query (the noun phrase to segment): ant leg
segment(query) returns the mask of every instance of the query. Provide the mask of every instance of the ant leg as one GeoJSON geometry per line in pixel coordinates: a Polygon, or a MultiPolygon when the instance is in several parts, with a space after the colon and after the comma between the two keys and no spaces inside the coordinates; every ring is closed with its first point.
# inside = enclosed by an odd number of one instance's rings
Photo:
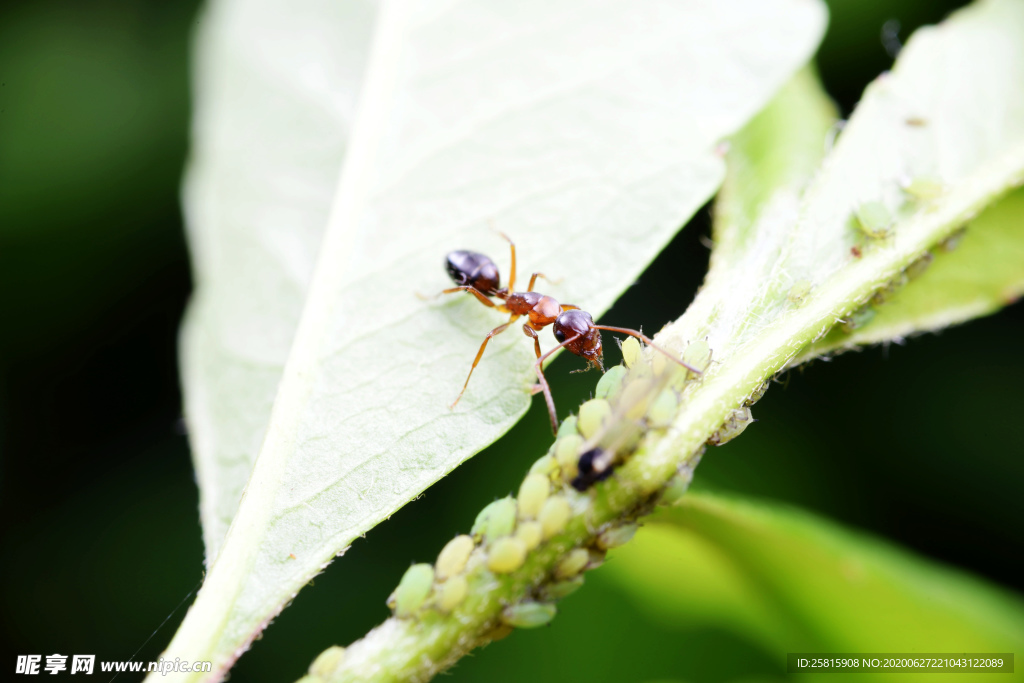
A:
{"type": "Polygon", "coordinates": [[[519,316],[514,314],[509,321],[495,328],[489,333],[485,337],[474,360],[463,387],[455,401],[448,407],[453,410],[464,393],[467,387],[473,372],[481,359],[487,345],[491,338],[505,331],[519,316]]]}
{"type": "Polygon", "coordinates": [[[534,365],[535,371],[544,394],[552,426],[553,431],[557,436],[558,424],[557,415],[554,403],[549,386],[543,373],[542,366],[543,362],[557,350],[577,340],[581,335],[577,334],[571,338],[564,341],[538,357],[534,365]]]}
{"type": "Polygon", "coordinates": [[[702,375],[702,371],[696,368],[691,366],[664,349],[657,345],[649,338],[638,331],[625,328],[612,327],[599,325],[593,325],[594,328],[602,330],[626,334],[637,338],[663,354],[688,370],[698,375],[702,375]]]}
{"type": "Polygon", "coordinates": [[[580,307],[575,305],[569,304],[562,304],[561,306],[563,310],[563,311],[568,310],[580,310],[580,307]]]}
{"type": "Polygon", "coordinates": [[[557,284],[561,283],[564,279],[553,280],[540,272],[534,272],[531,277],[528,287],[526,291],[530,292],[534,291],[534,286],[537,279],[540,278],[552,283],[553,284],[557,284]]]}
{"type": "Polygon", "coordinates": [[[493,302],[484,294],[472,286],[458,286],[452,288],[446,289],[439,293],[433,296],[424,295],[417,292],[417,297],[424,301],[435,300],[445,294],[453,293],[463,291],[467,291],[473,294],[480,302],[489,307],[494,308],[502,308],[493,302]]]}
{"type": "Polygon", "coordinates": [[[513,292],[516,278],[516,248],[514,242],[505,233],[498,231],[498,234],[510,244],[511,260],[509,282],[507,288],[509,292],[513,292]]]}
{"type": "Polygon", "coordinates": [[[536,331],[530,326],[530,323],[525,323],[523,326],[523,330],[525,334],[533,339],[537,358],[541,358],[541,350],[539,342],[539,338],[536,331]]]}

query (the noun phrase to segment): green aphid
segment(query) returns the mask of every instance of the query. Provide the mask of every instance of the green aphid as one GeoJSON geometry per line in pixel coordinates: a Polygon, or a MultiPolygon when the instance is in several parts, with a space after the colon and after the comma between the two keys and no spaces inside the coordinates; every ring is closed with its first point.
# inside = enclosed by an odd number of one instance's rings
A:
{"type": "Polygon", "coordinates": [[[573,415],[565,419],[560,425],[556,435],[556,439],[560,439],[571,434],[577,434],[577,417],[573,415]]]}
{"type": "Polygon", "coordinates": [[[517,498],[518,506],[518,514],[520,519],[531,519],[535,518],[548,498],[550,490],[550,481],[546,476],[539,474],[529,474],[523,481],[520,487],[517,498]]]}
{"type": "Polygon", "coordinates": [[[770,384],[771,383],[766,381],[759,385],[747,398],[743,404],[749,407],[753,405],[759,401],[765,394],[770,384]]]}
{"type": "Polygon", "coordinates": [[[706,442],[710,445],[722,445],[735,438],[741,434],[753,420],[749,407],[745,407],[733,410],[720,427],[706,442]]]}
{"type": "Polygon", "coordinates": [[[540,474],[549,477],[553,475],[559,468],[559,462],[551,455],[544,455],[536,461],[531,467],[529,471],[530,474],[540,474]]]}
{"type": "Polygon", "coordinates": [[[435,566],[437,580],[442,581],[462,573],[475,546],[472,538],[467,535],[459,535],[447,543],[439,554],[435,566]]]}
{"type": "Polygon", "coordinates": [[[568,500],[564,496],[559,495],[548,498],[537,517],[541,525],[543,537],[546,540],[563,531],[566,527],[572,515],[572,509],[568,500]]]}
{"type": "Polygon", "coordinates": [[[799,280],[792,285],[787,295],[787,299],[792,303],[796,305],[801,305],[811,293],[812,286],[809,280],[799,280]]]}
{"type": "Polygon", "coordinates": [[[568,580],[554,582],[546,585],[542,590],[543,597],[549,600],[555,601],[563,599],[575,592],[584,585],[584,575],[578,575],[568,580]]]}
{"type": "Polygon", "coordinates": [[[478,542],[485,540],[489,542],[501,537],[510,535],[514,531],[516,516],[516,500],[510,497],[506,497],[495,501],[484,508],[478,515],[471,530],[472,538],[478,542]]]}
{"type": "Polygon", "coordinates": [[[656,428],[664,428],[670,426],[675,418],[679,405],[679,398],[674,390],[670,388],[666,388],[660,392],[651,404],[647,414],[647,422],[649,426],[656,428]]]}
{"type": "Polygon", "coordinates": [[[637,339],[633,337],[629,337],[621,343],[621,350],[624,361],[627,367],[631,369],[641,360],[642,347],[637,339]]]}
{"type": "Polygon", "coordinates": [[[586,567],[589,570],[597,568],[603,565],[606,560],[607,553],[602,549],[593,547],[587,549],[588,555],[588,561],[586,567]]]}
{"type": "Polygon", "coordinates": [[[946,192],[946,186],[938,177],[932,176],[917,176],[902,185],[902,190],[916,200],[925,201],[936,199],[946,192]]]}
{"type": "Polygon", "coordinates": [[[627,369],[620,364],[611,368],[601,377],[596,386],[595,393],[595,397],[601,399],[606,399],[618,393],[620,388],[627,373],[627,369]]]}
{"type": "Polygon", "coordinates": [[[324,679],[328,679],[332,678],[338,666],[343,662],[345,655],[345,648],[338,646],[331,646],[325,650],[313,661],[308,670],[310,675],[324,679]]]}
{"type": "Polygon", "coordinates": [[[624,382],[625,384],[642,379],[648,379],[653,377],[654,373],[654,369],[653,364],[645,359],[641,356],[629,369],[624,382]]]}
{"type": "Polygon", "coordinates": [[[706,340],[699,340],[689,343],[682,355],[682,361],[689,366],[695,368],[703,373],[710,367],[712,356],[712,351],[706,340]]]}
{"type": "Polygon", "coordinates": [[[457,607],[465,598],[468,592],[468,582],[465,576],[460,575],[452,577],[442,584],[438,591],[436,599],[436,604],[439,610],[446,613],[451,611],[457,607]]]}
{"type": "Polygon", "coordinates": [[[523,542],[528,552],[537,547],[543,539],[543,528],[540,522],[536,521],[524,521],[517,525],[515,537],[523,542]]]}
{"type": "Polygon", "coordinates": [[[611,407],[608,401],[604,399],[591,399],[581,405],[579,413],[578,424],[579,431],[585,438],[589,439],[599,432],[605,423],[611,417],[611,407]]]}
{"type": "Polygon", "coordinates": [[[585,548],[576,548],[569,552],[556,567],[554,572],[555,578],[561,580],[571,578],[581,573],[587,566],[590,561],[590,554],[585,548]]]}
{"type": "Polygon", "coordinates": [[[623,525],[606,530],[599,535],[597,539],[597,544],[600,549],[607,550],[621,546],[631,540],[635,535],[638,529],[638,525],[634,523],[628,523],[623,525]]]}
{"type": "Polygon", "coordinates": [[[619,408],[627,419],[634,420],[639,420],[646,414],[652,395],[654,381],[652,377],[645,377],[635,378],[630,377],[620,395],[618,403],[619,408]]]}
{"type": "Polygon", "coordinates": [[[506,607],[502,612],[501,619],[504,624],[517,628],[536,628],[546,625],[552,621],[557,611],[555,605],[528,601],[506,607]]]}
{"type": "Polygon", "coordinates": [[[422,563],[413,565],[406,571],[388,603],[393,603],[395,614],[398,618],[407,618],[413,615],[423,604],[430,593],[434,579],[434,569],[430,564],[422,563]]]}
{"type": "Polygon", "coordinates": [[[967,229],[965,225],[952,233],[946,238],[939,243],[939,248],[946,253],[954,251],[962,241],[967,229]]]}
{"type": "Polygon", "coordinates": [[[878,201],[869,201],[859,205],[855,211],[855,215],[858,228],[866,235],[874,239],[886,238],[890,235],[893,223],[892,215],[883,203],[878,201]]]}
{"type": "Polygon", "coordinates": [[[676,504],[682,501],[692,481],[693,473],[689,467],[684,467],[673,476],[663,490],[659,500],[659,504],[671,506],[676,504]]]}
{"type": "Polygon", "coordinates": [[[841,325],[841,329],[846,333],[850,333],[867,325],[874,319],[876,312],[874,308],[869,304],[861,307],[852,313],[845,319],[841,325]]]}
{"type": "Polygon", "coordinates": [[[910,280],[916,279],[925,273],[934,259],[934,255],[929,251],[924,254],[909,265],[904,272],[906,278],[910,280]]]}
{"type": "Polygon", "coordinates": [[[555,449],[555,457],[562,473],[563,479],[570,479],[575,477],[577,473],[577,466],[580,453],[584,440],[578,433],[574,433],[561,438],[556,442],[555,449]]]}
{"type": "Polygon", "coordinates": [[[524,563],[528,551],[526,545],[521,539],[513,537],[504,537],[495,541],[488,551],[487,563],[488,569],[497,574],[510,573],[520,568],[524,563]]]}
{"type": "Polygon", "coordinates": [[[876,306],[887,302],[901,290],[909,282],[909,278],[906,273],[901,272],[872,296],[871,304],[876,306]]]}

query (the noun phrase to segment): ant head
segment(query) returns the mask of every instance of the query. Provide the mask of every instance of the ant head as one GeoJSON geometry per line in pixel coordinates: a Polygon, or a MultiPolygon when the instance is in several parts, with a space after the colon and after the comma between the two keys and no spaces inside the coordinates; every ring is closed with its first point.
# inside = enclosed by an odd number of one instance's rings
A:
{"type": "Polygon", "coordinates": [[[486,255],[470,251],[458,250],[448,254],[446,258],[446,269],[455,284],[461,286],[468,285],[489,296],[494,294],[500,289],[500,274],[494,262],[486,255]]]}
{"type": "Polygon", "coordinates": [[[564,347],[587,362],[589,366],[603,370],[603,355],[602,342],[599,330],[593,326],[593,321],[590,313],[577,309],[571,309],[560,314],[554,322],[553,332],[556,339],[560,344],[569,339],[574,339],[564,347]]]}

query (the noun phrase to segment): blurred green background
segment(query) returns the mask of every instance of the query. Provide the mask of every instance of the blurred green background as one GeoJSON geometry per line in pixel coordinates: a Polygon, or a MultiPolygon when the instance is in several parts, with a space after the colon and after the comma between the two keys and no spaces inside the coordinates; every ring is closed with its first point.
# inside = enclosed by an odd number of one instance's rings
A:
{"type": "MultiPolygon", "coordinates": [[[[187,151],[189,38],[196,21],[197,2],[37,0],[0,8],[0,438],[3,533],[2,620],[5,668],[17,654],[96,654],[99,659],[124,660],[137,650],[202,577],[202,557],[196,490],[181,420],[176,361],[176,332],[191,286],[178,199],[180,174],[187,151]]],[[[1017,590],[1024,590],[1024,496],[1024,421],[1019,419],[1022,403],[1024,309],[1018,304],[993,317],[897,346],[851,354],[785,375],[754,409],[759,421],[736,442],[709,452],[697,473],[697,486],[790,502],[1017,590]]],[[[377,528],[303,592],[240,662],[232,676],[241,681],[293,681],[323,647],[356,639],[389,614],[383,602],[411,560],[429,561],[452,534],[466,530],[480,507],[513,487],[550,440],[543,406],[538,404],[513,431],[377,528]]],[[[698,623],[681,626],[653,620],[599,570],[588,576],[586,589],[566,601],[551,628],[517,634],[466,659],[454,672],[454,680],[522,681],[528,676],[555,680],[779,680],[785,653],[770,653],[736,633],[698,623]]],[[[837,0],[818,64],[826,87],[848,115],[866,83],[892,63],[880,36],[887,21],[898,20],[902,39],[917,25],[938,21],[960,2],[837,0]]],[[[684,311],[706,270],[709,217],[702,211],[604,318],[609,324],[656,329],[684,311]]],[[[576,405],[590,394],[596,375],[568,375],[576,360],[562,357],[549,374],[560,406],[576,405]]],[[[182,617],[182,609],[138,653],[143,661],[156,658],[182,617]]]]}

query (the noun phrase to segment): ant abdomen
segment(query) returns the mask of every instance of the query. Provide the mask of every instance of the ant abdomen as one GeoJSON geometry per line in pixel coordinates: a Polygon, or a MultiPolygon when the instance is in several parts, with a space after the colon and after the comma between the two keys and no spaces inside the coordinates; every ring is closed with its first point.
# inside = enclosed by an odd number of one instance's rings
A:
{"type": "Polygon", "coordinates": [[[500,288],[500,275],[496,264],[487,256],[480,253],[463,250],[449,252],[446,258],[446,268],[452,280],[459,286],[471,286],[486,295],[493,296],[500,288]]]}

